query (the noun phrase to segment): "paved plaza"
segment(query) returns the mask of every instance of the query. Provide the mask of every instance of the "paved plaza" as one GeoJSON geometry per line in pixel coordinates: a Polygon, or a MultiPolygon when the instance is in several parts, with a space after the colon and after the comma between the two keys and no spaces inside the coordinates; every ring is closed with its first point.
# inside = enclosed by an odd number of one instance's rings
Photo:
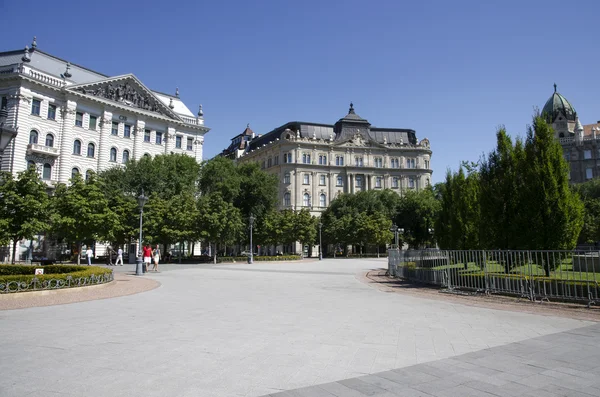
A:
{"type": "MultiPolygon", "coordinates": [[[[156,289],[133,295],[63,305],[0,311],[0,396],[250,396],[273,395],[280,397],[361,396],[582,396],[600,396],[600,327],[591,321],[469,306],[454,302],[383,292],[361,281],[361,274],[370,269],[385,267],[385,260],[343,260],[188,266],[166,265],[160,273],[144,275],[161,283],[156,289]]],[[[116,271],[132,271],[132,264],[116,271]]]]}

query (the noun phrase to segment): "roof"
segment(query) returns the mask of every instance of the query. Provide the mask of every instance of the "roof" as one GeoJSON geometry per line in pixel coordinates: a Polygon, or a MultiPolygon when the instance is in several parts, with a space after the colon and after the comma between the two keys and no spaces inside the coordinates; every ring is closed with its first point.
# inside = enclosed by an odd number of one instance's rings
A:
{"type": "Polygon", "coordinates": [[[592,128],[596,128],[598,130],[597,135],[600,136],[600,122],[597,122],[599,123],[585,125],[583,126],[584,132],[584,136],[592,136],[592,128]]]}
{"type": "Polygon", "coordinates": [[[550,98],[548,99],[543,108],[542,114],[546,119],[549,123],[553,123],[560,114],[564,115],[568,121],[575,121],[576,117],[576,112],[574,108],[564,96],[557,92],[557,87],[554,83],[554,92],[550,98]]]}

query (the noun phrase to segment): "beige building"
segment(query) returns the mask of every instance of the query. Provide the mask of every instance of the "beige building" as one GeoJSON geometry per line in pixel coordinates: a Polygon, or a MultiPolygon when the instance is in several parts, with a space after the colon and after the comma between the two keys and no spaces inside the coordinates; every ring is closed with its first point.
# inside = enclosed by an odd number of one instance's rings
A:
{"type": "Polygon", "coordinates": [[[542,114],[546,121],[551,124],[555,132],[555,136],[559,141],[563,148],[564,156],[570,166],[570,181],[573,183],[580,183],[600,176],[600,121],[594,124],[582,125],[574,108],[567,99],[557,92],[557,87],[555,83],[554,88],[554,92],[543,107],[542,114]]]}
{"type": "Polygon", "coordinates": [[[427,138],[418,141],[414,129],[374,128],[366,119],[360,118],[351,103],[348,114],[332,125],[306,122],[289,122],[263,135],[258,136],[248,128],[232,139],[232,145],[222,153],[241,162],[251,161],[258,162],[265,171],[279,176],[279,209],[309,209],[313,215],[319,215],[339,193],[354,193],[364,190],[391,189],[401,194],[409,190],[418,190],[430,185],[432,172],[430,162],[432,152],[427,138]]]}

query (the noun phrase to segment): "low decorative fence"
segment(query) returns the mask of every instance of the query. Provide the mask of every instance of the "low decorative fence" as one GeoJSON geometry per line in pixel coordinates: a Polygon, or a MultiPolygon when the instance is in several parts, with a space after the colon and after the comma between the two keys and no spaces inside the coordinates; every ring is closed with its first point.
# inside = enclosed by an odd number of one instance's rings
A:
{"type": "Polygon", "coordinates": [[[102,274],[77,277],[76,276],[56,274],[56,278],[46,276],[42,279],[37,277],[30,278],[23,280],[0,280],[0,294],[15,293],[20,292],[46,290],[53,290],[77,287],[82,287],[107,283],[113,281],[114,277],[112,271],[102,274]]]}
{"type": "Polygon", "coordinates": [[[600,251],[551,251],[501,250],[408,250],[390,249],[388,253],[388,269],[389,275],[417,282],[440,286],[450,292],[468,292],[490,294],[503,294],[526,298],[532,301],[556,300],[585,302],[589,306],[600,302],[600,251]]]}

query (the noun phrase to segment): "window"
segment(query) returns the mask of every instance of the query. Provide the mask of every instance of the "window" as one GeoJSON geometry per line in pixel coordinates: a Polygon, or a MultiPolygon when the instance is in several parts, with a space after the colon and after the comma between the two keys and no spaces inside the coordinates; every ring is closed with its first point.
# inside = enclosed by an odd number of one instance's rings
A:
{"type": "Polygon", "coordinates": [[[50,104],[48,108],[48,119],[55,120],[56,118],[56,105],[50,104]]]}
{"type": "Polygon", "coordinates": [[[88,146],[87,153],[87,157],[93,158],[95,155],[95,145],[93,143],[89,143],[88,146]]]}
{"type": "Polygon", "coordinates": [[[79,112],[76,112],[75,125],[75,126],[82,127],[83,125],[83,113],[79,112]]]}
{"type": "Polygon", "coordinates": [[[392,188],[398,188],[399,184],[398,181],[399,183],[399,178],[397,177],[393,177],[392,182],[392,188]]]}
{"type": "Polygon", "coordinates": [[[270,156],[267,161],[267,166],[270,167],[272,166],[272,159],[270,156]]]}
{"type": "Polygon", "coordinates": [[[176,140],[175,144],[176,148],[181,149],[182,147],[182,137],[178,135],[177,137],[176,135],[176,140]]]}
{"type": "Polygon", "coordinates": [[[189,150],[189,151],[193,150],[193,138],[187,138],[187,150],[189,150]]]}
{"type": "Polygon", "coordinates": [[[323,186],[324,185],[326,184],[326,176],[324,175],[320,175],[319,178],[319,185],[323,186]]]}
{"type": "Polygon", "coordinates": [[[88,180],[92,177],[93,173],[93,171],[92,170],[88,170],[87,169],[85,178],[86,182],[88,180]]]}
{"type": "Polygon", "coordinates": [[[73,154],[76,155],[80,155],[81,153],[81,141],[76,139],[74,142],[73,147],[73,154]]]}
{"type": "Polygon", "coordinates": [[[274,165],[278,165],[279,163],[279,157],[277,154],[274,158],[274,165]]]}
{"type": "MultiPolygon", "coordinates": [[[[570,152],[567,152],[564,154],[565,158],[566,161],[570,161],[570,152]]],[[[599,153],[600,155],[600,151],[599,149],[599,153]]]]}
{"type": "Polygon", "coordinates": [[[308,153],[303,153],[302,158],[302,162],[305,164],[311,164],[311,155],[308,153]]]}
{"type": "Polygon", "coordinates": [[[393,158],[390,160],[390,164],[391,168],[399,168],[399,159],[397,158],[393,158]]]}
{"type": "Polygon", "coordinates": [[[382,158],[380,157],[376,157],[374,160],[374,166],[377,168],[382,168],[382,158]]]}
{"type": "Polygon", "coordinates": [[[337,176],[336,181],[336,186],[340,186],[339,187],[343,186],[343,177],[341,176],[337,176]]]}
{"type": "Polygon", "coordinates": [[[336,165],[339,166],[343,166],[344,164],[344,157],[342,156],[336,156],[336,165]]]}
{"type": "Polygon", "coordinates": [[[143,156],[144,158],[149,159],[151,158],[151,155],[149,153],[145,153],[143,156]]]}
{"type": "Polygon", "coordinates": [[[592,168],[586,168],[586,179],[592,179],[593,177],[593,173],[592,168]]]}
{"type": "Polygon", "coordinates": [[[407,159],[406,168],[414,168],[412,169],[416,168],[415,165],[415,160],[414,158],[412,159],[407,159]]]}
{"type": "Polygon", "coordinates": [[[31,130],[29,140],[29,144],[37,144],[38,142],[38,132],[34,130],[31,130]]]}
{"type": "Polygon", "coordinates": [[[149,129],[145,129],[144,134],[144,142],[151,142],[151,131],[149,129]]]}
{"type": "Polygon", "coordinates": [[[362,188],[363,184],[363,180],[362,176],[356,176],[355,179],[355,186],[361,188],[362,188]]]}
{"type": "Polygon", "coordinates": [[[39,99],[33,99],[32,104],[32,110],[31,114],[33,115],[40,116],[41,102],[39,99]]]}
{"type": "Polygon", "coordinates": [[[310,181],[309,174],[304,174],[303,177],[303,184],[309,184],[310,181]]]}
{"type": "Polygon", "coordinates": [[[303,206],[308,207],[310,206],[310,195],[308,193],[304,193],[303,198],[303,206]]]}
{"type": "Polygon", "coordinates": [[[430,167],[429,168],[430,163],[429,165],[429,160],[424,160],[425,168],[425,169],[429,169],[430,167]]]}
{"type": "Polygon", "coordinates": [[[72,172],[71,178],[76,178],[79,174],[80,172],[78,168],[74,168],[73,167],[72,172]]]}
{"type": "Polygon", "coordinates": [[[409,177],[408,182],[408,186],[410,189],[414,189],[415,187],[415,181],[413,177],[409,177]]]}
{"type": "Polygon", "coordinates": [[[327,165],[327,155],[319,155],[319,165],[327,165]]]}
{"type": "Polygon", "coordinates": [[[34,161],[30,160],[27,163],[28,168],[29,168],[33,167],[35,170],[36,166],[36,163],[34,161]]]}
{"type": "Polygon", "coordinates": [[[161,145],[162,143],[162,132],[158,132],[157,130],[156,135],[155,142],[157,145],[161,145]]]}
{"type": "Polygon", "coordinates": [[[375,178],[375,187],[377,188],[381,188],[382,186],[382,177],[379,177],[379,176],[375,178]]]}
{"type": "Polygon", "coordinates": [[[49,147],[53,147],[54,140],[54,136],[50,133],[46,135],[45,144],[45,146],[49,147]]]}
{"type": "Polygon", "coordinates": [[[264,160],[262,160],[261,165],[261,169],[265,169],[266,165],[266,161],[264,160]]]}
{"type": "Polygon", "coordinates": [[[111,148],[110,151],[110,161],[112,162],[116,162],[117,154],[117,149],[115,148],[111,148]]]}
{"type": "Polygon", "coordinates": [[[118,122],[114,122],[114,121],[112,122],[111,135],[118,136],[119,124],[118,122]]]}
{"type": "Polygon", "coordinates": [[[89,130],[96,130],[97,124],[97,116],[90,116],[89,121],[89,130]]]}
{"type": "Polygon", "coordinates": [[[130,155],[129,151],[128,150],[124,150],[122,154],[122,163],[127,163],[129,161],[130,155]]]}
{"type": "Polygon", "coordinates": [[[284,183],[286,184],[290,184],[290,173],[288,172],[287,171],[284,175],[284,183]]]}
{"type": "Polygon", "coordinates": [[[289,153],[284,153],[284,163],[292,163],[292,156],[291,152],[289,153]]]}
{"type": "Polygon", "coordinates": [[[591,154],[591,150],[585,150],[584,153],[584,159],[590,159],[592,158],[591,154]]]}
{"type": "Polygon", "coordinates": [[[291,206],[291,198],[290,193],[286,192],[284,195],[284,206],[288,207],[291,206]]]}
{"type": "Polygon", "coordinates": [[[52,179],[51,178],[51,174],[52,168],[50,164],[46,163],[45,163],[43,167],[43,179],[48,180],[52,179]]]}
{"type": "Polygon", "coordinates": [[[319,198],[319,203],[320,207],[326,207],[326,196],[325,194],[321,194],[319,198]]]}
{"type": "Polygon", "coordinates": [[[124,138],[131,138],[131,125],[125,124],[124,127],[124,138]]]}
{"type": "Polygon", "coordinates": [[[362,157],[358,156],[360,157],[355,157],[355,166],[360,167],[364,166],[363,165],[363,157],[362,157]]]}

